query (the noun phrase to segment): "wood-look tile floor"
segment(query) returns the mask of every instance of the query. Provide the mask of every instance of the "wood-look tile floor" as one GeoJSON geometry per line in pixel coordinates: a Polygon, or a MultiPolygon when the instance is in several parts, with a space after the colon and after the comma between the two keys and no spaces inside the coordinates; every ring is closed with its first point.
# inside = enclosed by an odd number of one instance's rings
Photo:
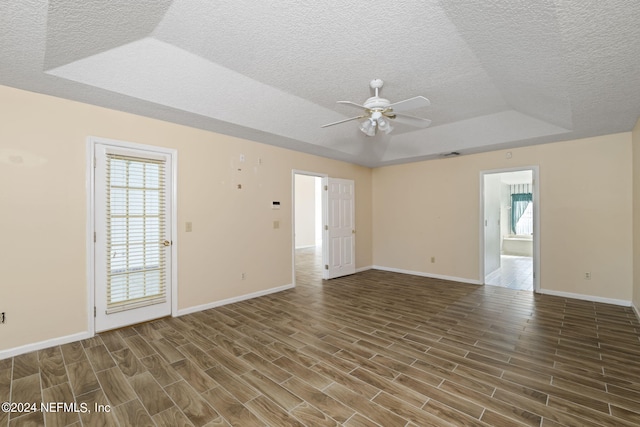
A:
{"type": "Polygon", "coordinates": [[[636,426],[640,424],[640,324],[630,308],[552,297],[498,287],[470,285],[373,270],[322,283],[318,271],[303,271],[301,260],[295,289],[177,318],[168,318],[98,335],[93,338],[0,361],[0,401],[29,402],[75,402],[93,410],[96,404],[111,406],[111,413],[0,413],[0,426],[205,426],[438,426],[443,425],[464,426],[636,426]]]}

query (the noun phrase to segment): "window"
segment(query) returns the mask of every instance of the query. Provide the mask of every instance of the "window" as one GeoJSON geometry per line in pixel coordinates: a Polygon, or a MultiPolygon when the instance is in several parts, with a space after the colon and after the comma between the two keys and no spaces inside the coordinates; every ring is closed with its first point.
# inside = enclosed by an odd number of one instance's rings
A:
{"type": "Polygon", "coordinates": [[[533,203],[529,202],[524,212],[516,224],[515,231],[516,235],[533,235],[533,203]]]}
{"type": "Polygon", "coordinates": [[[519,184],[517,185],[511,185],[511,232],[515,235],[533,235],[533,209],[531,188],[529,184],[519,184]]]}
{"type": "Polygon", "coordinates": [[[164,161],[108,154],[107,161],[107,313],[119,311],[136,306],[141,306],[165,302],[165,259],[163,253],[165,205],[164,192],[164,161]]]}

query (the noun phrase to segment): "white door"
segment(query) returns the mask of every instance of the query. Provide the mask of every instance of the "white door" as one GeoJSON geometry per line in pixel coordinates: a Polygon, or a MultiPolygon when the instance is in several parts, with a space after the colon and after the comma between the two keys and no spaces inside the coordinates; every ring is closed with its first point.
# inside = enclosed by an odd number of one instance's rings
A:
{"type": "Polygon", "coordinates": [[[166,153],[96,144],[95,153],[95,328],[98,332],[171,315],[171,202],[171,155],[166,153]]]}
{"type": "Polygon", "coordinates": [[[323,277],[329,279],[343,276],[355,273],[355,224],[354,181],[344,179],[324,178],[324,192],[327,199],[325,205],[327,209],[325,231],[326,235],[323,246],[325,253],[325,267],[323,277]]]}
{"type": "MultiPolygon", "coordinates": [[[[501,224],[500,220],[502,205],[501,189],[502,183],[500,174],[484,174],[484,236],[485,254],[484,258],[485,272],[484,270],[485,277],[500,269],[501,265],[501,224]]],[[[485,282],[484,276],[481,281],[485,282]]]]}

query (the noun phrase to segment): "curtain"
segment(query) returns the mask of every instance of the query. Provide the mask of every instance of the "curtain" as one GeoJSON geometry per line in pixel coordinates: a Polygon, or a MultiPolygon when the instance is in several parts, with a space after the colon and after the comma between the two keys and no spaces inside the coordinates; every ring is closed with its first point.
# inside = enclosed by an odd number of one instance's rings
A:
{"type": "Polygon", "coordinates": [[[517,234],[516,231],[516,226],[518,222],[524,213],[527,207],[532,201],[532,193],[517,193],[511,195],[511,228],[513,235],[517,234]]]}

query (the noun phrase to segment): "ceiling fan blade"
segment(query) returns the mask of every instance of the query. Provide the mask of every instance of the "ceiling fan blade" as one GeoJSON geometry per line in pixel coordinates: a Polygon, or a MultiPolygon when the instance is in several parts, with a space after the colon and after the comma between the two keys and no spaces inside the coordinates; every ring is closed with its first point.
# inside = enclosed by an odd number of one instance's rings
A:
{"type": "Polygon", "coordinates": [[[403,114],[397,114],[396,112],[394,120],[395,122],[408,125],[415,127],[424,128],[429,127],[432,121],[429,119],[421,118],[409,115],[403,114]]]}
{"type": "Polygon", "coordinates": [[[364,106],[350,101],[337,101],[337,103],[342,104],[353,106],[363,109],[368,109],[364,106]]]}
{"type": "Polygon", "coordinates": [[[323,126],[320,127],[323,128],[351,121],[368,117],[367,115],[361,115],[363,116],[359,116],[350,118],[335,122],[323,125],[323,126]]]}
{"type": "Polygon", "coordinates": [[[426,98],[422,96],[417,96],[412,98],[390,104],[388,108],[392,109],[395,112],[406,111],[424,107],[430,106],[430,101],[426,98]]]}

